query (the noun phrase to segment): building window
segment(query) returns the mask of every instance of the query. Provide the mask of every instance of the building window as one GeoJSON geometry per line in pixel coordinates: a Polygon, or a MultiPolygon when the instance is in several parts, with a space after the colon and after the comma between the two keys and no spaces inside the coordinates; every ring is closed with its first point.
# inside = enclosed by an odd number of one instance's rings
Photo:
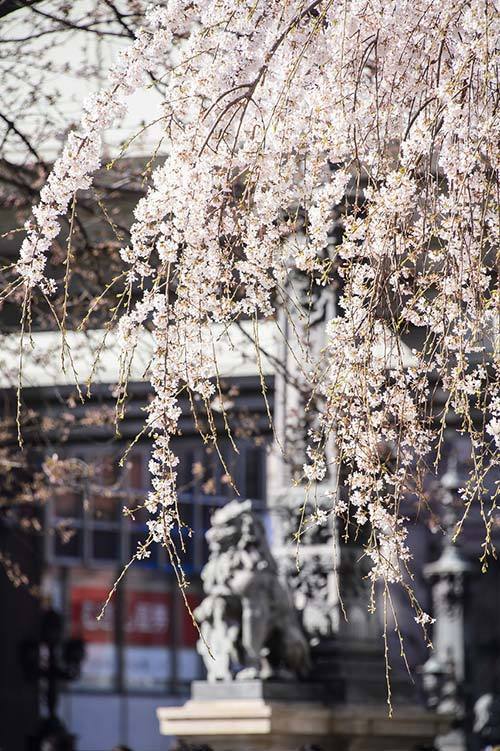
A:
{"type": "MultiPolygon", "coordinates": [[[[47,562],[69,566],[80,565],[91,567],[125,565],[136,552],[138,543],[146,541],[148,534],[146,523],[148,515],[143,505],[149,489],[148,465],[149,461],[149,445],[139,446],[128,456],[123,470],[117,469],[121,452],[94,445],[75,447],[71,451],[89,468],[87,476],[66,487],[55,487],[46,505],[45,545],[47,562]],[[129,515],[123,515],[123,507],[129,508],[129,515]]],[[[206,559],[205,533],[209,526],[212,511],[236,496],[235,486],[241,498],[251,498],[263,504],[265,487],[265,449],[246,442],[240,442],[237,454],[221,443],[226,466],[222,464],[216,451],[205,448],[200,441],[178,439],[173,449],[181,459],[178,467],[179,509],[184,528],[178,531],[184,542],[183,566],[188,575],[199,573],[206,559]]],[[[168,562],[164,550],[153,545],[150,558],[137,564],[149,568],[168,567],[168,562]]]]}
{"type": "MultiPolygon", "coordinates": [[[[155,544],[151,549],[151,558],[133,563],[98,621],[98,616],[118,576],[137,550],[137,544],[147,539],[147,512],[142,508],[148,489],[149,445],[136,446],[122,471],[117,471],[119,453],[112,454],[108,446],[72,447],[71,457],[77,456],[89,469],[84,479],[55,488],[46,506],[46,557],[57,601],[65,612],[69,635],[85,640],[86,654],[80,680],[73,686],[73,690],[145,693],[173,693],[186,691],[190,681],[203,676],[202,662],[196,651],[198,634],[190,612],[202,601],[199,573],[207,558],[205,535],[212,511],[236,495],[215,451],[207,452],[199,441],[180,439],[174,449],[179,455],[179,499],[185,548],[183,567],[191,583],[186,594],[187,608],[162,548],[155,544]],[[123,515],[124,505],[132,514],[123,515]]],[[[225,445],[226,467],[234,478],[242,498],[252,497],[263,504],[265,449],[241,442],[238,454],[231,453],[225,445]]]]}

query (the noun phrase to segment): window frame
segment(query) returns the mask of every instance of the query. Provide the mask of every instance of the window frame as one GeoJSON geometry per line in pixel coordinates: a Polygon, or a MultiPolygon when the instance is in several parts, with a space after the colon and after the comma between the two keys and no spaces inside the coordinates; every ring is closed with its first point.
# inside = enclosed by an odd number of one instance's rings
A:
{"type": "MultiPolygon", "coordinates": [[[[145,525],[129,518],[119,510],[116,520],[101,520],[93,518],[92,497],[92,483],[84,481],[81,493],[82,513],[77,517],[58,516],[56,512],[54,496],[50,494],[45,504],[44,515],[44,559],[50,565],[83,566],[90,569],[109,568],[126,565],[135,553],[131,543],[133,535],[145,531],[145,525]],[[81,534],[81,550],[79,555],[66,555],[56,552],[57,529],[63,525],[81,534]],[[118,536],[118,557],[95,557],[93,532],[110,532],[118,536]]],[[[193,548],[192,562],[186,561],[186,574],[199,574],[204,564],[204,537],[207,527],[204,517],[204,509],[221,507],[236,496],[236,492],[212,494],[204,493],[199,482],[195,480],[191,491],[179,493],[179,502],[192,506],[193,534],[189,539],[187,529],[184,538],[193,548]]],[[[237,442],[238,451],[234,481],[240,492],[240,499],[246,499],[247,456],[257,448],[258,466],[257,470],[260,498],[252,498],[257,506],[265,507],[266,463],[265,446],[257,447],[244,439],[237,442]]],[[[146,472],[151,446],[150,442],[143,442],[134,447],[134,455],[142,456],[142,474],[144,487],[117,489],[114,496],[128,506],[135,497],[144,498],[150,490],[146,484],[148,477],[146,472]]],[[[197,462],[204,466],[203,460],[205,449],[199,439],[179,438],[177,448],[182,447],[182,454],[193,457],[193,464],[197,462]]],[[[96,458],[96,444],[73,445],[67,452],[88,462],[96,458]]],[[[146,568],[170,568],[164,548],[157,548],[154,554],[158,556],[157,563],[147,559],[136,563],[146,568]]],[[[223,468],[217,456],[215,463],[215,487],[220,491],[223,468]]],[[[115,447],[113,453],[119,454],[115,447]]],[[[103,447],[105,452],[108,444],[103,447]]]]}

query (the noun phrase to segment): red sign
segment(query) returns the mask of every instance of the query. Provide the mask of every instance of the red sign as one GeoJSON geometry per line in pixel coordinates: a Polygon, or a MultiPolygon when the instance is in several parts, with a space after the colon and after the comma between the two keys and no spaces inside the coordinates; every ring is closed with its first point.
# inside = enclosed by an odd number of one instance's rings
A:
{"type": "Polygon", "coordinates": [[[105,588],[74,587],[71,591],[71,631],[73,637],[81,638],[90,643],[104,643],[114,641],[114,614],[115,604],[112,599],[107,607],[101,620],[97,619],[108,594],[105,588]]]}
{"type": "Polygon", "coordinates": [[[127,605],[125,627],[125,639],[127,644],[146,646],[164,646],[170,643],[170,613],[171,609],[169,593],[129,591],[126,596],[127,605]]]}
{"type": "MultiPolygon", "coordinates": [[[[126,611],[124,627],[126,643],[144,646],[166,646],[170,643],[171,599],[170,593],[142,591],[127,591],[126,596],[126,611]]],[[[115,599],[110,600],[100,621],[97,618],[109,593],[106,588],[74,587],[71,593],[71,614],[72,636],[84,639],[88,643],[105,643],[114,641],[115,599]]]]}
{"type": "MultiPolygon", "coordinates": [[[[131,590],[125,590],[126,614],[124,626],[126,644],[141,646],[167,646],[171,644],[172,636],[171,616],[172,600],[172,593],[131,590]]],[[[83,639],[88,643],[107,643],[114,642],[116,600],[112,598],[108,604],[101,620],[96,620],[110,591],[105,587],[74,587],[71,593],[71,629],[73,637],[83,639]]],[[[181,598],[179,603],[180,609],[180,647],[194,648],[199,636],[191,615],[181,598]]],[[[202,600],[198,594],[187,594],[187,601],[192,612],[202,600]]]]}

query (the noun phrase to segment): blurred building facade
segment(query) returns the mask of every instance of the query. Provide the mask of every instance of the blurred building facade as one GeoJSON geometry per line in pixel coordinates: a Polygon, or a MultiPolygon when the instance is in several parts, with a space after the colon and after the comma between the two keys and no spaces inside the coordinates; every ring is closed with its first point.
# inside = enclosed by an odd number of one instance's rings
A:
{"type": "MultiPolygon", "coordinates": [[[[93,397],[80,407],[72,376],[61,371],[58,335],[48,331],[34,333],[35,349],[27,353],[23,376],[23,410],[41,416],[28,430],[25,454],[33,471],[43,474],[42,462],[52,453],[72,461],[81,468],[49,485],[41,504],[15,500],[17,488],[6,483],[0,517],[0,541],[7,566],[0,567],[0,749],[21,751],[25,736],[34,733],[41,705],[36,685],[23,677],[19,653],[25,640],[37,638],[40,610],[49,603],[64,615],[67,635],[85,640],[86,654],[80,679],[64,690],[60,707],[61,718],[77,736],[79,751],[103,751],[121,743],[146,751],[165,749],[167,741],[159,735],[155,713],[157,706],[184,702],[191,681],[204,675],[196,649],[197,633],[164,550],[153,547],[149,558],[133,564],[114,593],[101,619],[96,620],[115,582],[147,533],[141,503],[148,488],[149,441],[140,439],[125,457],[122,470],[116,463],[141,430],[149,389],[141,375],[148,360],[148,346],[131,379],[129,403],[116,440],[112,386],[116,381],[117,352],[110,340],[96,374],[93,397]],[[25,575],[28,583],[12,581],[25,575]],[[123,507],[134,513],[124,516],[123,507]]],[[[434,709],[453,707],[460,730],[441,747],[450,751],[479,751],[487,746],[488,736],[475,720],[474,708],[479,698],[500,693],[500,562],[493,560],[484,574],[478,561],[485,530],[480,508],[472,508],[459,543],[461,560],[468,563],[465,571],[447,570],[446,543],[439,524],[443,514],[443,489],[437,477],[428,488],[437,523],[409,508],[415,590],[424,608],[445,624],[438,661],[432,665],[413,616],[402,600],[395,603],[408,661],[415,675],[421,702],[430,702],[434,709]],[[427,686],[423,685],[419,668],[427,663],[427,686]],[[462,620],[462,630],[451,630],[457,618],[462,620]],[[453,643],[445,634],[460,634],[453,643]],[[440,569],[425,566],[441,561],[440,569]]],[[[190,582],[185,598],[192,609],[202,597],[199,575],[207,555],[204,537],[212,510],[234,498],[235,492],[228,478],[231,473],[242,498],[252,498],[265,509],[284,489],[268,450],[273,438],[262,393],[261,377],[265,378],[269,405],[279,423],[284,406],[273,403],[278,367],[284,363],[274,331],[261,335],[263,373],[258,373],[245,352],[245,335],[236,341],[234,352],[225,351],[222,372],[227,411],[234,417],[236,454],[228,437],[220,439],[226,469],[213,447],[209,451],[193,428],[189,403],[183,403],[182,433],[173,446],[180,458],[179,478],[185,552],[183,565],[190,582]]],[[[15,424],[17,371],[19,348],[14,312],[7,310],[5,332],[1,339],[0,384],[3,423],[15,424]]],[[[73,38],[51,49],[56,57],[51,94],[58,97],[57,74],[78,48],[82,58],[94,56],[105,70],[118,42],[94,40],[96,47],[78,46],[73,38]]],[[[471,462],[469,444],[449,424],[440,475],[453,464],[463,478],[471,462]]],[[[153,121],[158,103],[150,89],[146,99],[135,99],[131,107],[132,118],[107,138],[110,150],[139,127],[143,111],[153,121]]],[[[99,85],[99,75],[78,77],[60,106],[62,138],[68,119],[76,117],[82,97],[99,85]]],[[[93,332],[72,342],[80,364],[80,383],[85,383],[103,335],[93,332]]],[[[363,589],[354,587],[352,597],[359,620],[336,627],[356,638],[364,628],[363,589]]],[[[0,239],[0,256],[11,263],[19,247],[16,236],[0,239]]],[[[0,233],[16,224],[11,205],[2,206],[0,233]]],[[[150,153],[154,132],[139,142],[141,154],[150,153]]],[[[52,138],[44,155],[50,161],[60,145],[52,138]]],[[[385,676],[381,673],[376,688],[381,699],[385,696],[385,676]]],[[[44,112],[33,113],[34,132],[44,120],[44,112]]],[[[398,661],[398,636],[391,632],[394,660],[398,661]]],[[[11,430],[2,445],[13,447],[16,439],[11,430]]],[[[214,410],[223,436],[223,416],[214,410]]]]}
{"type": "MultiPolygon", "coordinates": [[[[77,736],[80,751],[100,751],[119,743],[150,750],[165,748],[167,740],[159,735],[155,708],[185,702],[191,681],[203,677],[204,671],[196,649],[197,633],[165,551],[154,545],[149,558],[134,563],[119,584],[100,620],[96,619],[116,581],[147,534],[142,503],[148,488],[149,441],[139,439],[125,456],[125,450],[138,435],[149,390],[146,381],[134,381],[130,386],[130,400],[117,440],[113,422],[113,379],[96,384],[91,399],[79,407],[74,386],[62,382],[56,341],[49,336],[34,334],[33,361],[26,362],[22,408],[39,416],[36,429],[28,434],[27,449],[31,466],[44,477],[46,491],[39,503],[2,508],[0,529],[3,547],[29,580],[18,587],[1,571],[1,602],[7,604],[9,616],[3,619],[1,690],[4,748],[19,747],[28,726],[35,727],[40,703],[36,686],[23,678],[19,653],[25,640],[37,638],[40,611],[49,604],[65,616],[66,636],[85,640],[86,652],[80,679],[63,689],[59,715],[77,736]],[[72,471],[50,479],[42,464],[55,453],[72,471]]],[[[500,563],[492,559],[486,573],[478,562],[485,530],[480,507],[472,508],[457,546],[450,546],[450,532],[459,510],[455,495],[471,461],[468,442],[448,426],[440,476],[428,478],[431,513],[408,508],[414,589],[424,608],[438,619],[433,629],[435,652],[431,656],[403,596],[393,595],[407,659],[414,676],[418,701],[437,711],[454,713],[458,730],[440,749],[476,751],[487,747],[474,710],[480,698],[497,696],[500,689],[500,563]]],[[[202,597],[199,575],[208,555],[204,537],[213,510],[236,497],[228,475],[232,476],[242,499],[253,498],[268,520],[270,540],[276,544],[276,464],[260,375],[252,370],[243,350],[238,357],[228,352],[221,362],[226,415],[234,426],[235,451],[224,429],[222,412],[214,405],[224,466],[213,446],[207,448],[194,428],[188,400],[182,403],[181,433],[173,447],[179,456],[180,514],[187,527],[180,533],[184,542],[183,567],[191,584],[184,594],[192,610],[202,597]]],[[[351,622],[331,621],[325,632],[352,645],[378,630],[366,612],[366,589],[362,584],[358,550],[354,548],[341,559],[340,586],[346,593],[351,622]]],[[[331,619],[338,605],[330,602],[317,568],[308,566],[306,545],[303,581],[295,593],[305,623],[316,644],[323,616],[331,619]]],[[[273,374],[272,358],[280,352],[271,324],[263,333],[263,345],[268,355],[264,364],[269,406],[278,420],[275,387],[283,382],[282,375],[273,374]]],[[[3,422],[11,421],[16,400],[15,388],[2,376],[3,422]]],[[[374,675],[369,656],[364,671],[371,681],[370,691],[382,701],[386,690],[384,672],[374,675]]],[[[401,668],[398,637],[390,627],[389,636],[394,669],[401,668]]],[[[336,673],[336,661],[320,651],[323,671],[336,673]]],[[[298,504],[297,490],[288,490],[289,507],[298,504]]]]}
{"type": "MultiPolygon", "coordinates": [[[[149,488],[148,467],[150,447],[148,441],[137,441],[120,470],[117,465],[127,446],[136,436],[148,392],[145,384],[135,383],[119,441],[113,441],[113,427],[79,425],[58,445],[56,435],[49,442],[61,460],[71,459],[72,474],[58,479],[36,511],[42,529],[23,533],[12,517],[10,527],[1,519],[2,539],[21,534],[31,547],[28,571],[39,584],[39,596],[28,594],[26,586],[16,589],[2,573],[1,601],[17,603],[11,618],[4,621],[9,660],[1,663],[5,695],[1,712],[3,716],[15,696],[31,707],[34,724],[38,709],[36,686],[23,679],[21,666],[16,657],[25,639],[36,639],[40,610],[50,605],[65,616],[66,636],[85,640],[85,655],[80,678],[62,691],[59,716],[78,737],[78,749],[96,751],[124,743],[134,748],[163,749],[154,714],[159,703],[176,703],[186,696],[191,681],[204,675],[196,648],[197,634],[189,609],[194,609],[201,599],[199,575],[207,554],[204,536],[213,510],[235,496],[225,471],[230,472],[242,496],[264,504],[267,418],[260,394],[259,376],[232,377],[232,405],[248,428],[234,434],[237,455],[227,439],[218,445],[227,462],[224,470],[215,449],[207,449],[191,424],[188,403],[184,404],[183,433],[175,442],[179,458],[180,514],[186,528],[179,530],[179,548],[184,547],[182,567],[191,586],[182,593],[164,550],[153,545],[150,557],[134,563],[117,588],[100,620],[96,620],[115,582],[147,536],[146,511],[140,507],[149,488]],[[21,691],[11,693],[12,677],[18,675],[21,691]],[[124,506],[134,515],[123,515],[124,506]]],[[[53,417],[72,390],[70,386],[28,387],[23,394],[26,407],[53,417]]],[[[107,385],[101,384],[95,397],[102,412],[111,408],[113,397],[107,385]]],[[[33,466],[39,470],[48,447],[45,439],[42,452],[31,446],[33,466]]],[[[17,748],[27,725],[13,719],[17,748]]],[[[6,411],[13,391],[4,390],[6,411]]],[[[34,511],[20,508],[18,520],[34,511]]],[[[13,561],[20,552],[17,548],[10,553],[13,561]]],[[[26,560],[25,553],[18,562],[21,569],[26,560]]],[[[272,379],[269,380],[270,396],[272,404],[272,379]]]]}

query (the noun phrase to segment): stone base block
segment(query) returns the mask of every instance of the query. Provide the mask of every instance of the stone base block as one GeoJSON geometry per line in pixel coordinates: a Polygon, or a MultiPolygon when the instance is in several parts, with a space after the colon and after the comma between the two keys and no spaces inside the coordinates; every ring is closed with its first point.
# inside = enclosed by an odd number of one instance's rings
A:
{"type": "Polygon", "coordinates": [[[434,738],[449,727],[449,719],[414,708],[406,708],[396,712],[393,718],[388,717],[386,705],[377,706],[369,705],[329,707],[319,702],[270,701],[262,698],[248,699],[189,700],[183,707],[162,707],[157,710],[161,734],[177,737],[188,743],[205,743],[215,751],[292,751],[315,745],[324,751],[418,751],[432,748],[434,738]]]}
{"type": "Polygon", "coordinates": [[[332,708],[330,732],[331,744],[328,748],[332,751],[401,751],[430,751],[434,746],[434,738],[450,727],[450,718],[425,711],[417,706],[395,709],[393,716],[389,718],[387,705],[376,706],[369,704],[363,705],[340,706],[332,708]]]}
{"type": "Polygon", "coordinates": [[[182,707],[162,707],[157,710],[161,734],[175,736],[189,743],[206,743],[216,751],[251,751],[265,749],[276,751],[297,749],[306,744],[321,742],[329,732],[330,712],[326,707],[309,702],[305,703],[287,702],[272,702],[262,699],[233,699],[229,700],[190,700],[182,707]]]}

